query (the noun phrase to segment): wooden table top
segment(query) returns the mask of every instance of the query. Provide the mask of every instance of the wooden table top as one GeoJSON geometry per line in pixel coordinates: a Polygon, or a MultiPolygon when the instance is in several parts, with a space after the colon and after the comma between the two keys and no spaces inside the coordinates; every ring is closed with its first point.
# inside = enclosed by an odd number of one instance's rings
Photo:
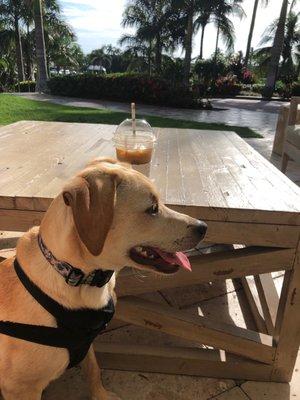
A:
{"type": "MultiPolygon", "coordinates": [[[[233,132],[213,131],[183,129],[157,128],[158,141],[151,164],[137,167],[151,178],[159,190],[165,203],[185,212],[195,214],[200,218],[209,220],[300,225],[300,189],[291,181],[233,132]]],[[[9,209],[45,211],[53,198],[58,194],[66,180],[84,167],[87,161],[100,156],[116,156],[111,139],[116,126],[108,125],[50,122],[21,121],[17,123],[0,128],[0,208],[9,209]]]]}

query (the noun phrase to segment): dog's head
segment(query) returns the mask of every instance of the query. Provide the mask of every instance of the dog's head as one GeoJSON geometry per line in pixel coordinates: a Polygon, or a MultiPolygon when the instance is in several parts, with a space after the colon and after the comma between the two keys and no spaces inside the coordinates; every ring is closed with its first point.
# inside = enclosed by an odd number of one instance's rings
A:
{"type": "Polygon", "coordinates": [[[189,268],[188,260],[181,251],[192,248],[204,237],[206,230],[206,224],[183,214],[178,213],[166,207],[160,200],[158,193],[149,179],[127,165],[108,159],[100,159],[92,162],[65,186],[62,195],[66,212],[71,213],[73,220],[73,226],[77,233],[77,237],[87,256],[103,268],[118,270],[125,266],[130,266],[140,269],[146,269],[161,273],[168,274],[176,272],[180,266],[189,268]]]}

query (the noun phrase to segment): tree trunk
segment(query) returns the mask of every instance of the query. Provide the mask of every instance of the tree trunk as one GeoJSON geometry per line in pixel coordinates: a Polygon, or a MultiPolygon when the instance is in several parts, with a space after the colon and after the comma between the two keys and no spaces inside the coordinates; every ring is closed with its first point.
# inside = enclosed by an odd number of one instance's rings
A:
{"type": "Polygon", "coordinates": [[[148,75],[151,76],[152,69],[151,67],[151,63],[152,47],[152,42],[150,39],[149,44],[147,57],[148,61],[148,75]]]}
{"type": "Polygon", "coordinates": [[[158,34],[156,38],[155,49],[155,61],[156,73],[160,74],[161,70],[162,55],[161,44],[160,36],[158,34]]]}
{"type": "Polygon", "coordinates": [[[263,96],[270,99],[273,94],[277,76],[279,64],[284,42],[285,28],[288,4],[288,0],[283,0],[282,5],[280,16],[275,36],[273,46],[271,52],[271,59],[268,67],[268,71],[266,83],[263,93],[263,96]]]}
{"type": "Polygon", "coordinates": [[[17,63],[18,75],[18,79],[19,81],[23,81],[25,80],[24,67],[23,56],[22,47],[21,34],[20,36],[19,20],[18,18],[15,14],[14,19],[15,37],[16,53],[17,63]]]}
{"type": "Polygon", "coordinates": [[[45,91],[47,87],[47,81],[48,77],[47,70],[46,57],[46,53],[44,35],[42,8],[41,0],[34,0],[34,14],[35,30],[36,52],[37,67],[38,73],[37,78],[36,91],[41,92],[45,91]]]}
{"type": "Polygon", "coordinates": [[[218,51],[219,40],[220,32],[220,27],[218,22],[217,31],[216,41],[215,52],[215,60],[217,59],[218,51]]]}
{"type": "Polygon", "coordinates": [[[28,42],[29,38],[30,28],[29,29],[29,24],[27,24],[27,41],[25,49],[26,69],[26,79],[28,80],[32,80],[32,61],[30,55],[30,43],[28,42]]]}
{"type": "Polygon", "coordinates": [[[190,72],[191,66],[192,46],[193,32],[193,28],[194,6],[194,0],[191,0],[187,11],[187,25],[185,37],[185,49],[184,70],[184,77],[183,81],[186,86],[190,85],[189,84],[190,72]]]}
{"type": "Polygon", "coordinates": [[[199,58],[202,59],[203,59],[203,54],[204,40],[204,36],[206,25],[206,23],[202,25],[201,37],[200,46],[200,53],[199,58]]]}
{"type": "Polygon", "coordinates": [[[244,63],[244,67],[248,67],[249,60],[250,56],[251,46],[254,28],[256,19],[257,11],[259,0],[255,0],[254,2],[254,6],[252,16],[249,33],[248,38],[246,53],[244,63]]]}

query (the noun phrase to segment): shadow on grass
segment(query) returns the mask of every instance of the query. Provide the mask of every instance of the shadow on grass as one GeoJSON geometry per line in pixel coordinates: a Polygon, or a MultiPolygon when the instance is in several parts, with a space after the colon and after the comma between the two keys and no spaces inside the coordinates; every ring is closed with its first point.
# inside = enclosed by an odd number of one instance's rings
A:
{"type": "MultiPolygon", "coordinates": [[[[7,94],[0,94],[0,107],[1,111],[0,118],[0,124],[8,124],[23,120],[50,121],[104,124],[117,125],[130,115],[128,113],[109,110],[68,106],[43,101],[31,100],[7,94]]],[[[142,118],[146,118],[153,127],[164,127],[186,129],[233,131],[243,138],[261,138],[262,136],[251,129],[247,127],[234,126],[218,123],[213,123],[199,122],[148,115],[143,115],[142,118]]]]}

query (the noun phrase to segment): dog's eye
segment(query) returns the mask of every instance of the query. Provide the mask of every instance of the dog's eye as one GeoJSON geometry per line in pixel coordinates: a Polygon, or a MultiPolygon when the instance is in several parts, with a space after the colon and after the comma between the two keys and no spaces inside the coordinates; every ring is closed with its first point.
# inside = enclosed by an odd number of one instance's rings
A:
{"type": "Polygon", "coordinates": [[[157,203],[154,204],[146,210],[146,213],[150,215],[154,215],[153,216],[158,214],[159,208],[157,203]]]}

